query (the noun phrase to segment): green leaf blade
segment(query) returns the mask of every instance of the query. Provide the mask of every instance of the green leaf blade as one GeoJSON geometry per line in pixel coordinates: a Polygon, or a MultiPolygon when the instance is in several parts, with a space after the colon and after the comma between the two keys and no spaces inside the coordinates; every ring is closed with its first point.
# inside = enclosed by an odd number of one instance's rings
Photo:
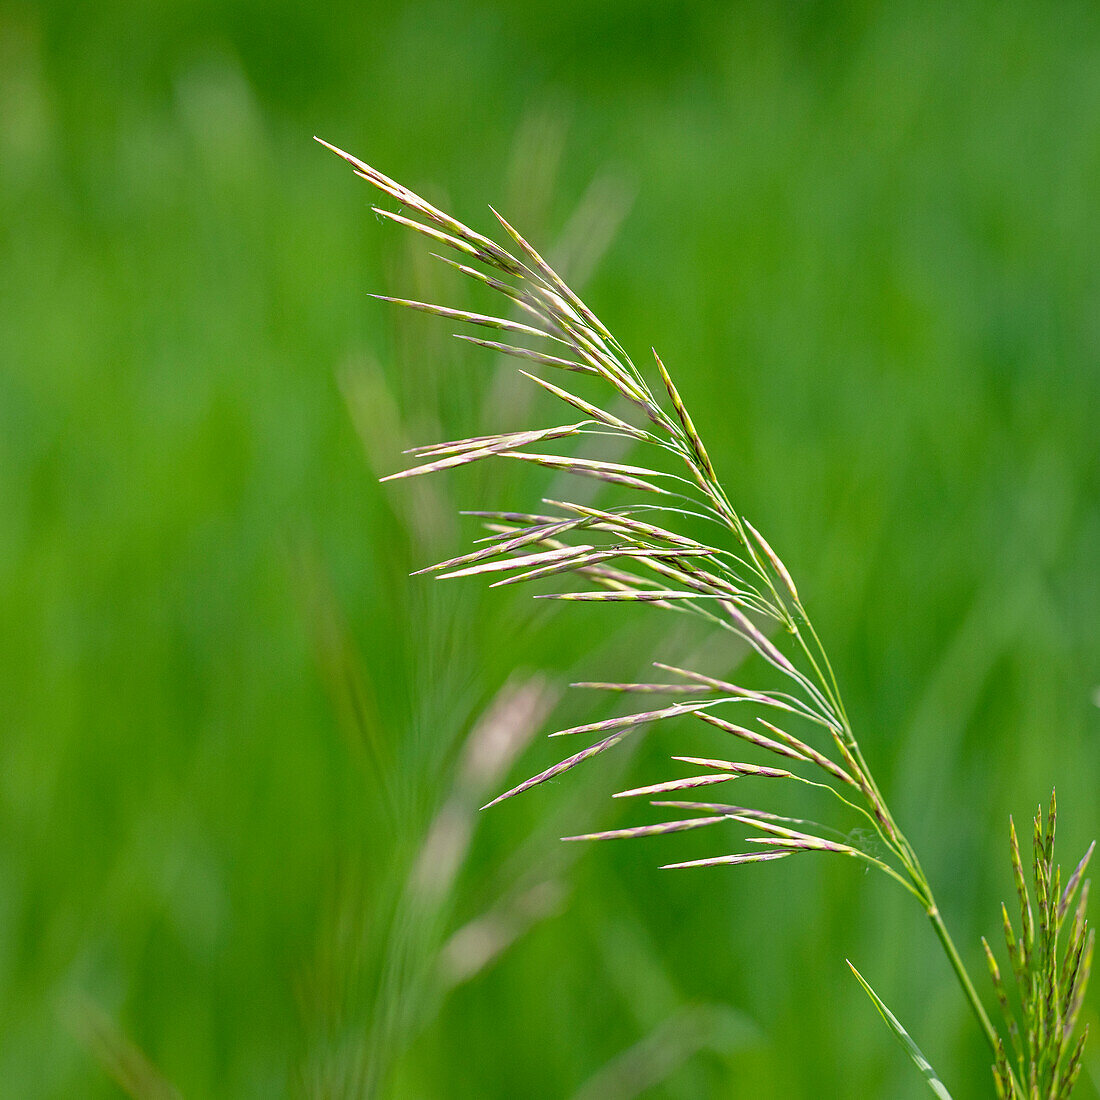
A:
{"type": "Polygon", "coordinates": [[[952,1100],[951,1095],[936,1073],[928,1060],[901,1024],[851,962],[846,960],[854,975],[885,1021],[899,1041],[928,1084],[932,1092],[942,1100],[952,1100]]]}

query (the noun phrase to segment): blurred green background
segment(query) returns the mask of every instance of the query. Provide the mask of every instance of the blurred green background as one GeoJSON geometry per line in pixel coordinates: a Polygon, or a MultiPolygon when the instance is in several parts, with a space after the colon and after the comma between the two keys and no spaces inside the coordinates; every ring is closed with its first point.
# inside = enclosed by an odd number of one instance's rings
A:
{"type": "MultiPolygon", "coordinates": [[[[378,485],[411,443],[543,422],[505,365],[447,339],[448,325],[395,314],[366,296],[371,290],[463,303],[468,292],[399,230],[370,214],[371,190],[310,138],[318,132],[489,230],[489,201],[554,256],[637,359],[655,343],[679,382],[732,497],[787,559],[833,655],[856,727],[975,973],[1011,887],[1004,826],[1059,788],[1061,860],[1071,864],[1100,828],[1100,12],[1095,5],[556,3],[336,4],[0,2],[0,1095],[15,1097],[299,1097],[922,1097],[925,1088],[846,970],[852,958],[906,1024],[960,1099],[991,1095],[986,1053],[929,927],[906,895],[837,859],[671,874],[657,864],[723,850],[692,835],[593,848],[556,843],[563,833],[632,822],[610,791],[667,776],[667,755],[697,733],[673,728],[478,818],[470,807],[553,758],[541,743],[512,765],[498,738],[607,716],[607,702],[562,690],[571,678],[643,678],[648,660],[698,654],[717,671],[733,665],[727,642],[650,615],[548,607],[475,580],[441,586],[406,574],[476,537],[458,508],[529,505],[554,479],[469,469],[427,484],[378,485]]],[[[1078,1096],[1099,1095],[1100,1042],[1093,1042],[1078,1096]]]]}

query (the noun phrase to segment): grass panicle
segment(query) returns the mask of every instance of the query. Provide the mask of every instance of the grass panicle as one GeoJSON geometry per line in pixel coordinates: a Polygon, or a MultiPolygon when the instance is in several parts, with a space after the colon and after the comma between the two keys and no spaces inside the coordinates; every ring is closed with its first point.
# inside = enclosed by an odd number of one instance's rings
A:
{"type": "Polygon", "coordinates": [[[1053,860],[1058,808],[1054,792],[1045,818],[1041,807],[1034,819],[1032,873],[1035,903],[1024,876],[1015,824],[1010,820],[1010,856],[1022,923],[1018,935],[1006,907],[1002,906],[1006,950],[1015,980],[1018,1013],[1014,1009],[991,948],[982,940],[990,973],[1014,1059],[998,1058],[994,1070],[999,1094],[1013,1100],[1044,1100],[1070,1096],[1078,1074],[1087,1026],[1073,1042],[1089,977],[1095,938],[1086,917],[1089,882],[1083,878],[1095,846],[1091,844],[1061,891],[1059,887],[1061,872],[1053,860]],[[1072,907],[1073,916],[1064,948],[1059,945],[1060,933],[1072,907]]]}
{"type": "MultiPolygon", "coordinates": [[[[838,815],[836,826],[795,821],[762,809],[651,798],[654,808],[707,815],[568,836],[569,841],[648,838],[719,824],[747,831],[746,841],[766,849],[665,864],[667,868],[730,866],[774,860],[810,850],[854,858],[883,872],[918,901],[930,921],[991,1052],[997,1086],[1003,1095],[1037,1100],[1068,1095],[1081,1063],[1081,1042],[1071,1043],[1095,943],[1084,916],[1086,854],[1063,888],[1053,858],[1057,803],[1035,818],[1032,871],[1036,902],[1034,912],[1015,829],[1010,823],[1010,854],[1020,911],[1019,935],[1004,909],[1006,944],[1023,1016],[1018,1024],[991,948],[982,946],[1009,1037],[1013,1065],[951,938],[919,859],[881,793],[849,719],[833,669],[789,570],[768,541],[729,501],[693,418],[660,355],[651,351],[659,384],[653,386],[605,325],[522,235],[493,209],[508,244],[479,233],[353,156],[323,142],[404,212],[377,209],[384,217],[443,246],[437,258],[504,300],[499,315],[392,297],[387,302],[465,325],[507,333],[513,344],[458,332],[457,338],[529,363],[521,375],[585,420],[537,430],[517,429],[412,449],[421,463],[382,480],[442,472],[485,460],[518,462],[601,482],[612,501],[543,500],[546,512],[476,511],[488,533],[477,549],[418,570],[451,580],[504,573],[494,584],[537,583],[552,576],[570,583],[562,590],[536,593],[536,598],[577,602],[643,604],[699,619],[709,628],[726,632],[760,659],[783,684],[763,690],[731,683],[706,672],[657,663],[676,683],[585,682],[575,685],[624,697],[663,694],[692,699],[556,731],[552,736],[604,734],[603,738],[505,791],[486,805],[496,806],[601,755],[644,726],[693,717],[747,750],[783,760],[784,768],[686,754],[673,759],[708,771],[619,791],[617,798],[658,796],[739,780],[777,779],[830,792],[838,815]],[[575,453],[595,438],[606,451],[609,436],[622,452],[645,449],[642,464],[575,453]],[[714,712],[732,706],[765,711],[773,719],[810,728],[791,732],[763,718],[737,724],[714,712]],[[576,393],[535,372],[572,373],[593,392],[576,393]],[[706,543],[675,529],[684,518],[715,533],[706,543]],[[1070,923],[1061,953],[1058,935],[1070,923]],[[842,841],[818,835],[834,830],[842,841]]],[[[940,1096],[947,1093],[898,1022],[861,978],[872,999],[940,1096]]],[[[751,789],[766,796],[768,786],[750,782],[751,789]]]]}

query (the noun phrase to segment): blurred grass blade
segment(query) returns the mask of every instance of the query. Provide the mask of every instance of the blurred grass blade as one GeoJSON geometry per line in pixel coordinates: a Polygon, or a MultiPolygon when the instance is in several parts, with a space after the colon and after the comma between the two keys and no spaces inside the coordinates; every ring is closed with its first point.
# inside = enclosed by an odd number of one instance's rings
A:
{"type": "Polygon", "coordinates": [[[181,1094],[106,1011],[90,997],[81,993],[74,993],[61,1005],[63,1018],[76,1038],[93,1056],[122,1092],[135,1100],[181,1100],[181,1094]]]}
{"type": "Polygon", "coordinates": [[[851,962],[846,960],[854,975],[927,1082],[931,1091],[943,1100],[952,1100],[950,1093],[940,1080],[928,1060],[901,1024],[851,962]]]}

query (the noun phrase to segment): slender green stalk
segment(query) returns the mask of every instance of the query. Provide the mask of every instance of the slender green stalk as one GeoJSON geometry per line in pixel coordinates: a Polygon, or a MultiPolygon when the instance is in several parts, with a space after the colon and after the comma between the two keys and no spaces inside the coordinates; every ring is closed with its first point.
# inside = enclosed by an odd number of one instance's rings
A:
{"type": "Polygon", "coordinates": [[[934,901],[930,899],[927,914],[949,960],[973,1012],[994,1055],[998,1052],[998,1037],[974,985],[945,924],[939,910],[934,901]]]}

